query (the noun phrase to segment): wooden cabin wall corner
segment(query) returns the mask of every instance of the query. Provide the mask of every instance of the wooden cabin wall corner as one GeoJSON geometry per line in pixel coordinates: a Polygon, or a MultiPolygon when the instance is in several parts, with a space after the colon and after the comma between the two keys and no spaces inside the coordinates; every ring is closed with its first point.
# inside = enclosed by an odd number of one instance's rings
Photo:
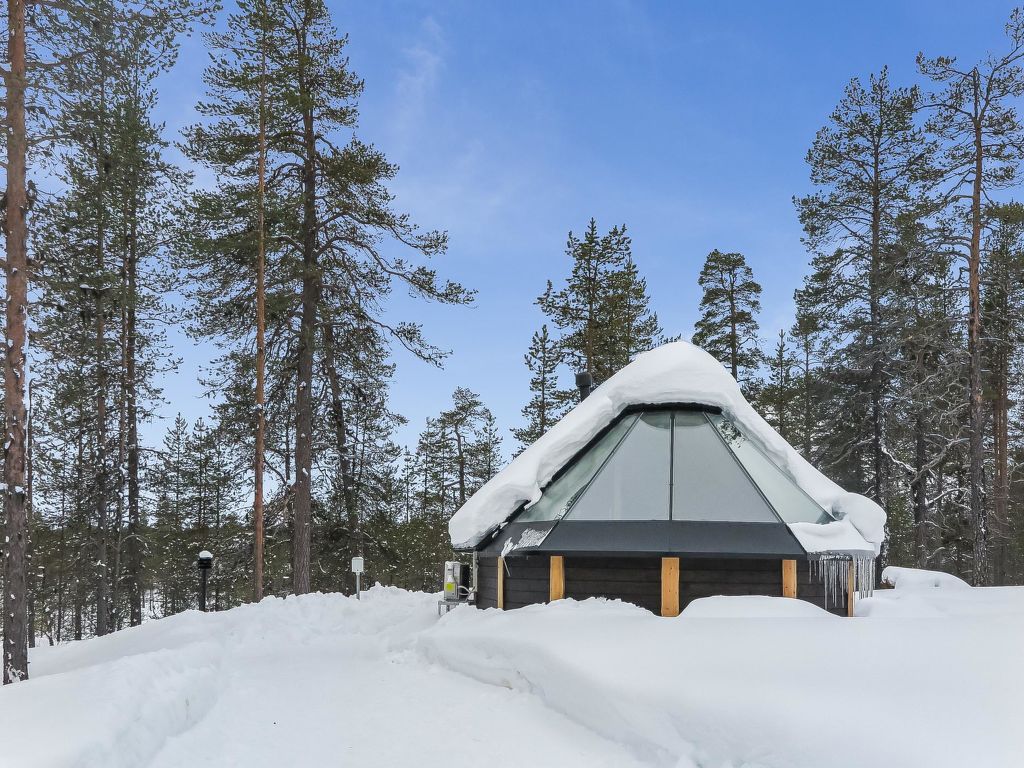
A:
{"type": "Polygon", "coordinates": [[[662,557],[661,584],[661,616],[666,617],[674,617],[679,615],[680,611],[680,557],[662,557]]]}
{"type": "Polygon", "coordinates": [[[783,596],[790,598],[797,598],[797,564],[795,559],[784,559],[782,562],[782,576],[783,596]]]}

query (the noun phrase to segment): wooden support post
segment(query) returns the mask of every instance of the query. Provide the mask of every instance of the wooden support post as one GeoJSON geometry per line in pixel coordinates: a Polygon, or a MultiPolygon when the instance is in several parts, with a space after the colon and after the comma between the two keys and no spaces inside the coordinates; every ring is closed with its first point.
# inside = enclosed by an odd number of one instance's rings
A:
{"type": "Polygon", "coordinates": [[[855,614],[855,605],[856,593],[855,589],[856,581],[856,560],[851,560],[848,567],[847,586],[847,616],[852,618],[855,614]]]}
{"type": "Polygon", "coordinates": [[[796,560],[790,559],[784,559],[782,562],[782,588],[784,597],[797,598],[797,565],[796,560]]]}
{"type": "Polygon", "coordinates": [[[500,610],[504,610],[504,557],[497,557],[497,608],[500,610]]]}
{"type": "Polygon", "coordinates": [[[674,617],[679,615],[680,611],[680,557],[663,557],[661,575],[661,615],[665,617],[674,617]]]}
{"type": "Polygon", "coordinates": [[[550,556],[550,563],[549,592],[549,600],[552,601],[563,599],[565,595],[565,583],[564,556],[550,556]]]}

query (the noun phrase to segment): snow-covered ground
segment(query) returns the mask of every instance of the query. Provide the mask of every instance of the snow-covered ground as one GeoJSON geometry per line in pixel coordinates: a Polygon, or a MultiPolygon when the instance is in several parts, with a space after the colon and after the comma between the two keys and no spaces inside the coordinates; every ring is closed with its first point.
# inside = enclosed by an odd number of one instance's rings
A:
{"type": "Polygon", "coordinates": [[[695,603],[678,619],[663,619],[629,605],[598,600],[568,601],[507,612],[461,608],[438,620],[435,596],[376,587],[360,601],[332,594],[273,600],[217,614],[187,613],[95,640],[33,651],[30,681],[0,690],[0,765],[20,768],[182,766],[526,766],[805,767],[992,768],[1024,764],[1024,651],[1024,588],[950,589],[916,586],[881,591],[860,603],[861,618],[844,620],[784,598],[713,598],[695,603]]]}

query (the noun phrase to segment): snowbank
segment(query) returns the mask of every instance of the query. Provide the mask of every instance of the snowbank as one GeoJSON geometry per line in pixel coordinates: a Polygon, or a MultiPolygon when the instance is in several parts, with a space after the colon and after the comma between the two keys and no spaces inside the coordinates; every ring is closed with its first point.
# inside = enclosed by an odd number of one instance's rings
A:
{"type": "Polygon", "coordinates": [[[535,502],[554,474],[628,406],[693,403],[717,407],[804,489],[819,504],[835,516],[838,521],[821,526],[804,524],[789,526],[807,551],[871,550],[877,554],[884,538],[885,513],[878,505],[864,497],[844,491],[807,462],[746,402],[737,383],[711,355],[691,344],[680,340],[642,354],[604,383],[472,496],[449,522],[450,539],[458,547],[473,547],[491,530],[503,523],[522,504],[535,502]]]}
{"type": "Polygon", "coordinates": [[[680,615],[686,618],[813,618],[838,619],[838,617],[809,602],[782,597],[764,596],[714,596],[695,600],[688,605],[680,615]]]}
{"type": "Polygon", "coordinates": [[[881,579],[883,583],[898,589],[929,588],[951,588],[955,589],[970,588],[970,584],[959,578],[945,572],[888,566],[882,570],[881,579]]]}
{"type": "Polygon", "coordinates": [[[829,618],[800,601],[780,598],[715,598],[696,602],[680,617],[668,620],[616,600],[565,601],[505,612],[461,607],[438,619],[435,595],[374,587],[359,601],[334,594],[275,599],[221,613],[187,613],[94,640],[32,650],[31,680],[0,689],[0,764],[28,768],[180,768],[197,764],[267,768],[296,765],[420,766],[559,766],[563,768],[952,768],[1017,765],[1024,751],[1023,706],[1016,694],[1024,684],[1024,659],[1017,648],[1024,633],[1024,589],[893,589],[857,603],[878,619],[829,618]]]}
{"type": "Polygon", "coordinates": [[[1024,588],[991,598],[1003,607],[997,615],[975,616],[949,604],[932,618],[888,616],[885,620],[784,616],[757,618],[718,617],[662,619],[615,601],[566,601],[512,611],[458,611],[421,636],[421,651],[439,664],[485,682],[537,697],[552,709],[627,746],[649,765],[712,768],[951,768],[1018,765],[1024,750],[1024,732],[1017,726],[1024,711],[1016,692],[1024,680],[1024,663],[1017,647],[1024,628],[1024,588]]]}

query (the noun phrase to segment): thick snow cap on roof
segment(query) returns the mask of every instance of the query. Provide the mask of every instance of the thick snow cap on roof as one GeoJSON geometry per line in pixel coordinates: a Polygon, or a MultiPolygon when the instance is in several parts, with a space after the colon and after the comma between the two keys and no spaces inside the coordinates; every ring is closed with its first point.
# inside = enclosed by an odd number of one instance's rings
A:
{"type": "Polygon", "coordinates": [[[448,529],[455,548],[472,548],[489,532],[506,521],[522,504],[536,501],[551,478],[628,406],[690,403],[717,407],[823,508],[831,512],[837,521],[825,524],[793,523],[789,527],[807,552],[878,551],[884,538],[885,513],[876,503],[860,495],[846,492],[808,463],[745,400],[736,381],[710,353],[681,340],[644,353],[605,382],[473,495],[451,518],[448,529]]]}

